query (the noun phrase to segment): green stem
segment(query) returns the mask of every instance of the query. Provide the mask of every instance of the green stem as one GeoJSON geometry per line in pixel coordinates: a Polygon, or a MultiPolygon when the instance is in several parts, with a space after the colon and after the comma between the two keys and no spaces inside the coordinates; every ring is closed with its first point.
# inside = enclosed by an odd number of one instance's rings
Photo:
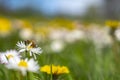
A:
{"type": "Polygon", "coordinates": [[[52,63],[50,66],[50,72],[51,72],[50,76],[50,80],[53,80],[52,69],[52,63]]]}
{"type": "Polygon", "coordinates": [[[58,75],[53,75],[53,80],[58,80],[58,75]]]}
{"type": "Polygon", "coordinates": [[[31,73],[27,72],[27,80],[30,80],[30,74],[31,73]]]}
{"type": "Polygon", "coordinates": [[[19,80],[24,80],[24,78],[22,74],[21,75],[21,71],[20,73],[18,70],[17,75],[19,78],[19,80]]]}

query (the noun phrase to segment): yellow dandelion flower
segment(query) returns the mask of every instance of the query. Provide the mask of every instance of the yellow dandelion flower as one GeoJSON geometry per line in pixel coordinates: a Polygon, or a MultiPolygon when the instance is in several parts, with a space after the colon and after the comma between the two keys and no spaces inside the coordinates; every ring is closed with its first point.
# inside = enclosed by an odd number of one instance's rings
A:
{"type": "MultiPolygon", "coordinates": [[[[66,73],[69,73],[69,69],[67,67],[63,66],[58,66],[52,65],[52,74],[54,75],[58,75],[66,73]]],[[[51,74],[51,69],[50,65],[46,65],[40,68],[41,73],[42,72],[44,72],[48,74],[51,74]]]]}
{"type": "Polygon", "coordinates": [[[67,67],[63,66],[62,67],[58,66],[58,73],[57,71],[58,74],[69,73],[69,71],[67,67]]]}
{"type": "Polygon", "coordinates": [[[106,20],[106,25],[112,28],[117,28],[119,26],[119,22],[115,20],[108,20],[107,22],[106,20]]]}

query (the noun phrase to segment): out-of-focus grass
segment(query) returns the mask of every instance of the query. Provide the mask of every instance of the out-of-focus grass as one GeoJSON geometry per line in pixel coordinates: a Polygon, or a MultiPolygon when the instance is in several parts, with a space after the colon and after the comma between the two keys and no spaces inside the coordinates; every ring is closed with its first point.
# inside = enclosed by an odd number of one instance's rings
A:
{"type": "MultiPolygon", "coordinates": [[[[68,66],[70,70],[70,76],[72,80],[77,80],[75,79],[80,80],[115,80],[119,79],[119,75],[120,74],[116,73],[116,68],[114,60],[114,56],[113,54],[114,54],[111,49],[111,47],[108,47],[104,48],[99,52],[97,52],[95,47],[92,42],[88,41],[88,42],[83,41],[79,41],[73,44],[68,44],[64,50],[60,53],[48,53],[48,54],[46,53],[42,55],[39,61],[43,61],[39,63],[47,63],[49,64],[51,62],[55,64],[60,64],[68,66]],[[42,57],[48,57],[46,58],[42,59],[44,58],[42,57]]],[[[117,64],[119,64],[118,62],[117,64]]]]}

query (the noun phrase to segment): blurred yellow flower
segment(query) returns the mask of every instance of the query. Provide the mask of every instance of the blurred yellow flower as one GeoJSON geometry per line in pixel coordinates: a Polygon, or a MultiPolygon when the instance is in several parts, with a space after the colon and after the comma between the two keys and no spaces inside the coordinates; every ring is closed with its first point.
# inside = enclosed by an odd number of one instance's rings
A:
{"type": "Polygon", "coordinates": [[[9,20],[5,18],[0,18],[0,33],[3,34],[9,33],[11,29],[11,24],[10,20],[9,20]]]}
{"type": "Polygon", "coordinates": [[[23,26],[21,27],[26,28],[32,29],[33,27],[30,21],[26,20],[23,20],[23,26]]]}
{"type": "Polygon", "coordinates": [[[71,30],[75,28],[73,21],[70,20],[57,18],[58,19],[55,19],[49,22],[48,24],[53,27],[58,28],[65,28],[69,30],[71,30]]]}
{"type": "MultiPolygon", "coordinates": [[[[69,73],[69,71],[67,67],[63,66],[58,66],[52,65],[52,74],[57,75],[64,74],[65,73],[69,73]]],[[[47,74],[51,74],[51,69],[50,71],[51,67],[50,65],[46,65],[40,68],[41,73],[42,72],[46,72],[47,74]]]]}
{"type": "Polygon", "coordinates": [[[119,25],[119,21],[115,20],[108,20],[107,22],[106,20],[106,25],[112,28],[117,28],[119,25]]]}
{"type": "Polygon", "coordinates": [[[48,36],[50,28],[45,26],[39,26],[41,27],[36,27],[34,28],[36,33],[37,34],[41,35],[44,39],[45,38],[48,36]]]}

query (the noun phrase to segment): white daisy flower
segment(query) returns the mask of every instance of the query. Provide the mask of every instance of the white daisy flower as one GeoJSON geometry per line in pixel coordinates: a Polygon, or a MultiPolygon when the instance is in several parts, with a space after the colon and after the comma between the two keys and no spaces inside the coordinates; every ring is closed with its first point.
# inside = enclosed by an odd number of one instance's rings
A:
{"type": "Polygon", "coordinates": [[[5,68],[6,67],[9,69],[17,69],[17,62],[21,60],[20,59],[18,56],[18,58],[14,58],[9,60],[7,64],[5,64],[5,68]]]}
{"type": "Polygon", "coordinates": [[[20,70],[23,75],[25,76],[27,71],[33,72],[37,72],[39,70],[39,66],[35,60],[34,62],[34,59],[27,60],[29,59],[27,59],[23,60],[19,59],[14,62],[11,62],[5,66],[9,69],[15,69],[20,70]]]}
{"type": "Polygon", "coordinates": [[[36,60],[36,54],[41,54],[42,52],[41,48],[40,47],[36,47],[38,46],[32,41],[27,40],[27,41],[22,42],[24,41],[22,41],[17,43],[16,45],[18,46],[20,54],[22,52],[28,51],[31,57],[32,55],[36,60]]]}
{"type": "Polygon", "coordinates": [[[20,57],[19,53],[15,50],[9,50],[5,52],[2,52],[0,55],[0,63],[5,64],[7,64],[9,60],[14,60],[20,57]]]}

